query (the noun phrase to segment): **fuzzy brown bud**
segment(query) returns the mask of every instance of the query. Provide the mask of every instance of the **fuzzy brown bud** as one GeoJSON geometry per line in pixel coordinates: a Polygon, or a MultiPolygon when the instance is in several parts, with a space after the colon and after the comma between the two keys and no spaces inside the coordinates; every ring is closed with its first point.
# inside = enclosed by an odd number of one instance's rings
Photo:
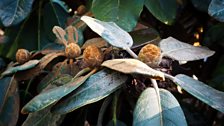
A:
{"type": "Polygon", "coordinates": [[[76,10],[78,15],[82,15],[86,13],[86,7],[84,5],[80,5],[77,9],[78,10],[76,10]]]}
{"type": "Polygon", "coordinates": [[[68,58],[73,59],[79,56],[80,56],[81,52],[81,50],[79,46],[80,45],[78,45],[74,43],[70,43],[66,46],[65,50],[65,54],[67,57],[68,58]]]}
{"type": "Polygon", "coordinates": [[[29,51],[25,49],[18,49],[16,53],[16,59],[18,63],[22,64],[28,61],[29,61],[30,57],[31,56],[29,51]]]}
{"type": "Polygon", "coordinates": [[[91,67],[95,67],[101,65],[101,64],[103,61],[104,57],[102,51],[97,47],[93,45],[91,45],[87,47],[86,48],[83,53],[83,62],[84,62],[86,66],[91,67]]]}
{"type": "Polygon", "coordinates": [[[161,56],[161,51],[159,47],[153,44],[147,44],[147,45],[143,47],[140,51],[138,55],[138,59],[143,62],[150,66],[150,67],[154,67],[158,66],[161,61],[162,55],[161,56]]]}

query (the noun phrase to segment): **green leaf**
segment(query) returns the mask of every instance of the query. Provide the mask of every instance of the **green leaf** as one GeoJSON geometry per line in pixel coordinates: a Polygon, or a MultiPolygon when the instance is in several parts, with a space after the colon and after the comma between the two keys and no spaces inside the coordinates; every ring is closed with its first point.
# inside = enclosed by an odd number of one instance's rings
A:
{"type": "Polygon", "coordinates": [[[83,21],[95,32],[98,34],[108,42],[112,45],[116,47],[122,48],[124,49],[129,48],[133,45],[133,41],[131,37],[127,32],[123,30],[113,22],[105,22],[86,16],[82,16],[81,19],[83,21]]]}
{"type": "Polygon", "coordinates": [[[165,56],[170,57],[172,59],[180,61],[192,61],[206,58],[212,56],[215,52],[204,47],[196,47],[192,45],[182,42],[174,38],[170,37],[169,37],[165,39],[164,39],[159,43],[159,47],[160,47],[162,51],[162,55],[165,56]]]}
{"type": "Polygon", "coordinates": [[[112,121],[111,119],[106,126],[122,126],[127,126],[125,123],[119,120],[116,120],[116,125],[114,125],[113,119],[112,121]]]}
{"type": "Polygon", "coordinates": [[[31,60],[21,65],[13,67],[8,68],[8,69],[1,74],[1,76],[4,76],[9,75],[15,73],[19,71],[21,71],[33,68],[34,67],[41,61],[39,60],[31,60]]]}
{"type": "Polygon", "coordinates": [[[220,45],[223,47],[224,47],[224,42],[223,44],[224,38],[224,24],[216,24],[218,25],[214,25],[208,29],[205,33],[204,37],[203,44],[207,46],[220,45]]]}
{"type": "Polygon", "coordinates": [[[51,106],[49,107],[37,112],[29,114],[27,118],[22,125],[23,126],[56,126],[60,125],[59,122],[62,122],[63,116],[58,114],[52,113],[50,111],[51,106]]]}
{"type": "Polygon", "coordinates": [[[90,77],[85,83],[76,90],[73,92],[71,96],[65,99],[61,99],[63,100],[57,104],[56,105],[53,110],[54,112],[59,113],[67,113],[75,110],[81,107],[98,101],[106,97],[112,93],[116,90],[121,87],[122,83],[123,85],[127,79],[127,76],[123,74],[117,72],[111,71],[107,69],[103,69],[90,77]]]}
{"type": "Polygon", "coordinates": [[[152,15],[162,22],[169,25],[173,24],[174,20],[175,20],[176,16],[177,5],[176,0],[145,0],[145,5],[147,8],[152,14],[152,15]]]}
{"type": "Polygon", "coordinates": [[[8,27],[9,26],[15,25],[19,23],[25,19],[29,14],[31,11],[33,2],[35,1],[33,0],[4,0],[0,2],[0,19],[4,26],[8,27]]]}
{"type": "Polygon", "coordinates": [[[105,61],[101,64],[102,66],[107,67],[114,70],[127,74],[140,74],[144,75],[157,79],[164,80],[164,74],[161,72],[153,69],[144,63],[136,59],[112,59],[114,60],[109,60],[105,61]]]}
{"type": "Polygon", "coordinates": [[[4,107],[5,101],[7,98],[8,92],[10,87],[12,83],[11,84],[12,80],[11,82],[12,78],[13,77],[7,77],[0,79],[0,112],[1,112],[3,105],[4,107]]]}
{"type": "Polygon", "coordinates": [[[138,100],[136,106],[134,110],[133,117],[133,126],[180,126],[187,126],[187,125],[184,114],[178,102],[172,94],[168,91],[164,89],[160,89],[161,105],[162,109],[162,113],[160,113],[159,108],[157,95],[155,89],[151,88],[147,88],[147,89],[143,91],[138,100]]]}
{"type": "Polygon", "coordinates": [[[105,21],[110,21],[114,22],[119,26],[128,32],[132,30],[136,25],[141,12],[143,9],[144,0],[106,0],[108,1],[102,0],[93,0],[92,5],[92,11],[95,17],[100,20],[105,21]]]}
{"type": "Polygon", "coordinates": [[[35,50],[39,50],[43,48],[46,45],[54,42],[56,38],[52,32],[52,28],[54,25],[65,26],[66,20],[69,15],[61,7],[61,6],[56,3],[50,2],[51,3],[42,4],[45,3],[41,0],[36,4],[39,4],[38,9],[35,9],[33,13],[28,17],[25,20],[20,26],[10,27],[6,28],[5,35],[8,39],[9,37],[8,41],[3,44],[0,45],[0,55],[11,59],[14,59],[15,54],[18,49],[20,48],[24,48],[30,51],[35,50]]]}
{"type": "Polygon", "coordinates": [[[141,47],[147,44],[151,43],[158,44],[158,43],[160,39],[159,33],[154,29],[152,28],[145,28],[147,29],[143,29],[135,31],[130,32],[130,34],[134,42],[133,46],[131,47],[132,49],[135,48],[141,47]]]}
{"type": "MultiPolygon", "coordinates": [[[[36,96],[22,108],[22,113],[29,113],[41,110],[54,103],[58,101],[63,97],[70,93],[77,88],[87,80],[93,73],[94,72],[90,72],[90,73],[84,76],[83,76],[73,79],[66,84],[63,85],[43,92],[36,96]]],[[[68,80],[63,77],[56,80],[57,81],[65,81],[64,83],[68,82],[66,81],[68,80]]],[[[55,83],[55,81],[51,83],[51,86],[54,82],[55,83]]]]}
{"type": "Polygon", "coordinates": [[[224,6],[224,1],[220,0],[212,0],[209,6],[208,10],[208,14],[215,18],[216,19],[221,22],[224,22],[224,8],[223,10],[224,6]]]}
{"type": "Polygon", "coordinates": [[[1,85],[5,84],[9,84],[9,86],[6,93],[4,100],[4,105],[0,111],[0,125],[3,126],[15,126],[17,122],[19,115],[20,104],[18,88],[17,83],[14,79],[14,77],[9,77],[11,78],[8,78],[4,81],[8,81],[4,83],[0,83],[1,85]]]}
{"type": "Polygon", "coordinates": [[[207,104],[213,108],[222,112],[224,112],[224,92],[219,91],[205,84],[204,83],[187,76],[182,74],[177,74],[179,75],[175,76],[174,82],[186,91],[203,102],[207,104]]]}
{"type": "Polygon", "coordinates": [[[44,6],[44,12],[46,13],[43,13],[43,26],[47,35],[48,38],[53,41],[57,38],[56,37],[53,33],[52,30],[54,26],[59,26],[63,28],[65,28],[67,19],[69,16],[69,14],[57,3],[53,2],[53,0],[49,0],[51,1],[44,6]]]}

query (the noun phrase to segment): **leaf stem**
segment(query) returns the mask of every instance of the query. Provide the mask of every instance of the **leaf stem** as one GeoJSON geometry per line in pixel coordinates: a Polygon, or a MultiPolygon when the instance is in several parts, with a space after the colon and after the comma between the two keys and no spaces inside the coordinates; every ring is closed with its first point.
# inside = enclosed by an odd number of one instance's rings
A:
{"type": "Polygon", "coordinates": [[[126,50],[133,58],[138,59],[138,56],[128,47],[123,49],[126,50]]]}

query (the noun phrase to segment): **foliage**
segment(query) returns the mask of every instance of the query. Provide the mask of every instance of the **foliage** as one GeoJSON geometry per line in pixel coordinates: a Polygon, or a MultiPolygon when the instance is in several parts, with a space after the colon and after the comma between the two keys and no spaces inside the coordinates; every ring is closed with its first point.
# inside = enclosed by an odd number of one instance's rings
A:
{"type": "MultiPolygon", "coordinates": [[[[1,75],[0,82],[0,125],[7,125],[11,126],[18,125],[50,125],[54,126],[65,125],[72,115],[73,125],[96,125],[121,126],[132,125],[136,126],[161,125],[192,125],[189,116],[189,108],[185,106],[184,97],[195,100],[199,104],[211,106],[210,113],[216,113],[223,114],[224,110],[222,86],[223,82],[223,33],[223,2],[218,0],[207,0],[201,5],[199,0],[186,1],[182,0],[110,0],[106,1],[100,0],[75,1],[45,0],[14,0],[2,0],[0,4],[0,71],[1,75]],[[192,45],[191,41],[185,42],[181,39],[170,35],[165,29],[171,29],[183,24],[183,29],[194,24],[194,21],[186,23],[192,17],[184,16],[184,9],[190,6],[198,13],[206,14],[205,29],[194,32],[191,37],[195,36],[197,42],[202,42],[200,46],[192,45]],[[150,65],[139,59],[137,52],[145,53],[155,59],[156,53],[160,53],[157,61],[161,64],[150,65]],[[22,63],[15,61],[15,53],[21,48],[29,50],[29,61],[22,63]],[[148,44],[154,44],[158,48],[159,52],[150,49],[142,50],[148,44]],[[68,55],[78,50],[79,54],[72,57],[68,55]],[[211,61],[219,63],[212,64],[215,69],[209,69],[211,61]],[[23,114],[28,114],[25,120],[21,118],[23,114]],[[195,75],[199,76],[199,80],[191,77],[195,75]],[[201,63],[198,65],[187,66],[194,63],[201,63]],[[95,116],[95,111],[99,112],[99,117],[95,116]],[[87,47],[92,53],[86,52],[87,47]],[[121,114],[127,114],[124,119],[121,114]],[[181,64],[170,65],[178,62],[181,64]],[[197,36],[202,34],[203,38],[197,36]],[[191,71],[186,72],[189,68],[191,71]],[[21,92],[25,92],[23,96],[21,92]]],[[[186,29],[186,33],[190,33],[190,30],[186,29]]],[[[171,32],[180,33],[176,30],[171,32]]]]}

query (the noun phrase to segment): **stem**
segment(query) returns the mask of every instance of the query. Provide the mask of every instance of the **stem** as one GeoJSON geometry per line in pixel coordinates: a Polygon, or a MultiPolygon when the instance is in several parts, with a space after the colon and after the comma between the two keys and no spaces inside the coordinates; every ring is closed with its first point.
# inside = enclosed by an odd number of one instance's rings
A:
{"type": "Polygon", "coordinates": [[[104,101],[100,109],[98,117],[97,126],[102,126],[103,118],[105,112],[112,99],[111,95],[110,97],[109,95],[104,101]]]}
{"type": "Polygon", "coordinates": [[[161,119],[160,117],[160,125],[162,126],[163,125],[162,116],[162,112],[161,101],[160,94],[159,90],[158,85],[155,79],[150,79],[152,83],[158,97],[158,103],[160,115],[161,119]]]}
{"type": "Polygon", "coordinates": [[[138,59],[138,56],[128,47],[123,49],[126,50],[133,58],[138,59]]]}
{"type": "MultiPolygon", "coordinates": [[[[162,114],[161,101],[160,94],[159,90],[158,85],[155,79],[150,78],[151,81],[156,92],[158,98],[158,102],[161,119],[160,117],[160,124],[162,125],[163,124],[162,121],[162,114]]],[[[133,58],[138,59],[138,56],[129,48],[124,48],[133,58]]],[[[166,76],[171,78],[173,76],[168,76],[168,75],[166,76]]]]}
{"type": "Polygon", "coordinates": [[[77,78],[90,71],[91,71],[91,68],[87,67],[88,68],[85,68],[80,71],[76,74],[74,78],[77,78]]]}

